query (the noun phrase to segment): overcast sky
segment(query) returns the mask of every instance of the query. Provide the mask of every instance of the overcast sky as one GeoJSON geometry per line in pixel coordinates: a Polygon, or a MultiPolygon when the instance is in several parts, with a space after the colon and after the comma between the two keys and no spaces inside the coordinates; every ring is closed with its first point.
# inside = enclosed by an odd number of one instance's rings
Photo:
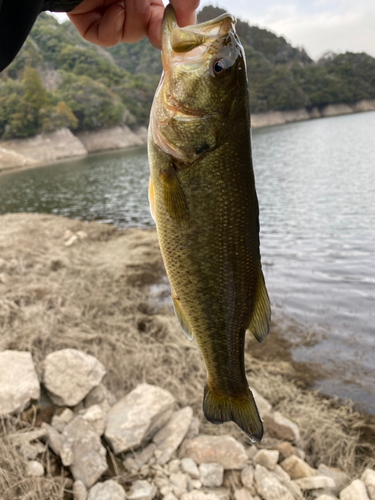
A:
{"type": "Polygon", "coordinates": [[[343,52],[347,51],[358,52],[366,52],[375,58],[375,0],[235,0],[201,0],[201,6],[212,4],[223,8],[236,16],[253,24],[269,29],[279,35],[283,35],[293,46],[303,46],[313,59],[318,59],[325,51],[343,52]]]}
{"type": "Polygon", "coordinates": [[[375,57],[375,0],[236,0],[218,0],[214,2],[207,0],[201,0],[201,5],[213,4],[224,8],[243,20],[271,30],[279,35],[283,35],[292,45],[304,47],[312,58],[317,59],[326,51],[343,52],[347,51],[358,52],[364,51],[375,57]]]}

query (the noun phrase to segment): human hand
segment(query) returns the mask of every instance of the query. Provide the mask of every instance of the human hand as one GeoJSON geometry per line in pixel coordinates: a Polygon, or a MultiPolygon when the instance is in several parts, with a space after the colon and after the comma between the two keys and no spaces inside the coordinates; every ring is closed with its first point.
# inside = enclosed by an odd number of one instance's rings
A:
{"type": "MultiPolygon", "coordinates": [[[[147,36],[154,47],[161,48],[161,28],[164,9],[162,0],[84,0],[67,14],[72,23],[83,38],[98,45],[109,47],[121,42],[132,43],[140,40],[147,36]]],[[[176,18],[180,27],[196,23],[196,11],[201,0],[170,0],[175,12],[176,18]]]]}

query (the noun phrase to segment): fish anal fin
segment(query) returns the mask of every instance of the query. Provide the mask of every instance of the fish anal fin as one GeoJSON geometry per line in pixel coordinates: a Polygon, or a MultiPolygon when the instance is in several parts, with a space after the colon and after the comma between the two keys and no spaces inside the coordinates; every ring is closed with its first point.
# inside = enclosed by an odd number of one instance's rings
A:
{"type": "Polygon", "coordinates": [[[203,411],[206,419],[213,424],[220,424],[225,422],[232,421],[238,425],[248,436],[252,442],[258,442],[262,439],[263,433],[263,425],[258,412],[254,398],[249,388],[246,388],[240,395],[228,396],[211,389],[207,384],[204,392],[203,411]]]}
{"type": "Polygon", "coordinates": [[[265,339],[269,332],[271,319],[271,312],[270,303],[262,271],[260,269],[258,281],[256,289],[255,300],[251,319],[247,329],[255,338],[260,344],[265,339]]]}
{"type": "Polygon", "coordinates": [[[150,213],[155,223],[156,221],[155,213],[154,196],[154,192],[153,185],[151,180],[151,176],[149,177],[148,192],[148,196],[150,208],[150,213]]]}
{"type": "Polygon", "coordinates": [[[161,177],[163,196],[165,206],[171,218],[179,222],[181,222],[188,219],[189,215],[187,201],[180,181],[176,172],[175,166],[171,163],[168,169],[160,173],[161,177]]]}
{"type": "Polygon", "coordinates": [[[182,309],[181,305],[177,297],[175,297],[172,293],[172,298],[174,310],[177,318],[186,336],[191,341],[193,337],[193,333],[189,324],[182,309]]]}

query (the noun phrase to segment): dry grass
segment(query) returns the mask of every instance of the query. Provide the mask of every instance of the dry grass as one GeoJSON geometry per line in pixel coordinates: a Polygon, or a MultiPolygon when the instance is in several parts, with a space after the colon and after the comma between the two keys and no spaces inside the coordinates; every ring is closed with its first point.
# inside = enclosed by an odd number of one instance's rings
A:
{"type": "MultiPolygon", "coordinates": [[[[154,303],[148,296],[149,286],[159,281],[165,275],[154,231],[130,230],[122,233],[110,227],[94,223],[88,224],[47,215],[12,214],[0,217],[0,349],[30,350],[40,375],[42,371],[42,362],[47,353],[66,347],[78,348],[97,357],[107,368],[105,383],[119,398],[143,381],[167,388],[181,405],[190,404],[200,417],[205,372],[203,363],[195,342],[189,342],[184,336],[169,307],[154,303]],[[69,247],[64,246],[63,236],[67,229],[74,232],[84,230],[89,237],[69,247]]],[[[365,464],[375,464],[362,434],[364,420],[349,406],[340,406],[309,391],[299,389],[294,382],[296,371],[287,361],[265,361],[247,356],[248,375],[251,383],[281,411],[292,418],[300,425],[304,446],[314,466],[321,462],[338,466],[353,475],[358,474],[365,464]]],[[[0,492],[9,489],[9,485],[24,480],[23,465],[17,458],[17,453],[4,438],[0,450],[1,458],[8,466],[1,465],[0,492]]],[[[247,440],[233,425],[216,427],[203,422],[203,432],[216,433],[232,432],[243,440],[247,440]]],[[[61,489],[48,493],[50,500],[61,498],[61,489]]],[[[34,488],[41,488],[43,480],[33,480],[34,488]]],[[[48,498],[36,495],[29,498],[48,498]]]]}
{"type": "Polygon", "coordinates": [[[64,476],[52,455],[47,452],[38,456],[38,460],[44,465],[46,472],[43,477],[26,477],[26,470],[27,459],[22,456],[18,448],[11,443],[9,436],[22,428],[29,430],[24,423],[11,418],[0,421],[0,498],[3,500],[61,500],[67,497],[71,487],[69,479],[64,476]]]}

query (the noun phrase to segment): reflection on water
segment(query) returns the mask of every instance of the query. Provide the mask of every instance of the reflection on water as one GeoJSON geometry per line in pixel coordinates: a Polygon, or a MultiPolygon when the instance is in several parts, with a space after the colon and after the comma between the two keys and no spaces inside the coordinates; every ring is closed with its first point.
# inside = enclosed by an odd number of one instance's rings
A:
{"type": "Polygon", "coordinates": [[[276,313],[280,310],[307,325],[324,326],[328,335],[313,349],[299,347],[294,354],[297,359],[319,362],[334,373],[332,377],[319,383],[319,387],[325,392],[359,401],[375,414],[375,195],[375,113],[359,115],[340,117],[260,130],[254,134],[254,154],[261,211],[261,232],[262,252],[266,280],[276,313]]]}
{"type": "Polygon", "coordinates": [[[97,155],[44,167],[37,168],[0,176],[0,213],[15,212],[41,212],[88,220],[94,220],[107,223],[113,223],[121,227],[137,226],[141,227],[153,225],[148,206],[148,197],[147,192],[149,173],[146,147],[129,151],[97,155]]]}
{"type": "MultiPolygon", "coordinates": [[[[253,131],[254,160],[261,218],[261,246],[263,267],[275,317],[283,314],[294,318],[308,328],[323,329],[326,333],[322,341],[313,347],[297,347],[294,354],[296,359],[322,363],[333,374],[318,384],[325,393],[351,398],[375,414],[375,117],[375,113],[364,113],[253,131]]],[[[152,225],[147,198],[148,169],[146,149],[101,155],[67,163],[0,176],[0,213],[24,211],[29,212],[45,212],[88,220],[111,222],[120,227],[152,225]]]]}

